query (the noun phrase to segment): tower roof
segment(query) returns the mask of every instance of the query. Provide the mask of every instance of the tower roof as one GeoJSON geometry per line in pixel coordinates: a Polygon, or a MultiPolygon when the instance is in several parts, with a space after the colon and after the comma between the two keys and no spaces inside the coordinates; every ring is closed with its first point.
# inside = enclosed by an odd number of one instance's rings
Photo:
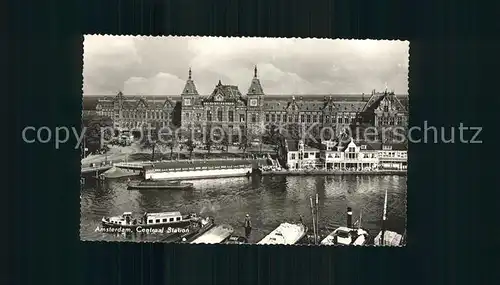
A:
{"type": "Polygon", "coordinates": [[[192,72],[190,67],[189,69],[189,73],[188,78],[186,82],[185,86],[181,94],[182,95],[199,95],[193,80],[192,79],[192,72]]]}
{"type": "Polygon", "coordinates": [[[258,80],[257,66],[255,66],[254,69],[254,76],[252,80],[251,84],[248,90],[248,95],[264,95],[263,89],[261,85],[259,78],[258,80]]]}

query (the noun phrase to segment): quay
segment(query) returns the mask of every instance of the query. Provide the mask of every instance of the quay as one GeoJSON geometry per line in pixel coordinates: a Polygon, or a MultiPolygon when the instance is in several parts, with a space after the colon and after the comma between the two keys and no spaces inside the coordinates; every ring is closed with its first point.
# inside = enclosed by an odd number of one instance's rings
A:
{"type": "Polygon", "coordinates": [[[263,176],[281,175],[292,176],[304,176],[319,175],[324,176],[333,175],[337,176],[348,175],[364,175],[368,176],[373,175],[373,176],[378,175],[390,175],[407,176],[407,170],[382,170],[360,171],[351,171],[329,170],[268,170],[266,171],[262,171],[263,176]]]}
{"type": "Polygon", "coordinates": [[[82,167],[81,170],[81,174],[86,174],[90,173],[101,172],[106,171],[112,168],[112,165],[104,165],[102,166],[96,166],[82,167]]]}

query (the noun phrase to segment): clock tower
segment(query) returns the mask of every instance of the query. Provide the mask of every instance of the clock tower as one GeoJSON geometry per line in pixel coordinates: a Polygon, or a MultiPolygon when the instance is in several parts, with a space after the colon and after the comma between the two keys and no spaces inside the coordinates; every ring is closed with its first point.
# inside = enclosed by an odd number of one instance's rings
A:
{"type": "Polygon", "coordinates": [[[181,123],[182,127],[188,128],[193,120],[195,116],[195,112],[196,106],[199,100],[199,95],[193,80],[192,79],[192,72],[190,67],[188,78],[186,82],[185,86],[181,94],[181,100],[182,100],[181,104],[182,108],[181,117],[181,123]]]}
{"type": "Polygon", "coordinates": [[[264,131],[264,114],[263,110],[264,92],[258,77],[257,68],[255,65],[254,70],[254,76],[249,87],[247,95],[247,114],[246,118],[248,135],[252,136],[260,136],[264,131]]]}

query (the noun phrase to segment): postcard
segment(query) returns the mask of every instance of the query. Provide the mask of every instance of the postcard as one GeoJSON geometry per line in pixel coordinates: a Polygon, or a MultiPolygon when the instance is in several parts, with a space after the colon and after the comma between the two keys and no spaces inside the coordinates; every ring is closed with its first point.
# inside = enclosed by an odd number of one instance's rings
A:
{"type": "Polygon", "coordinates": [[[115,241],[205,244],[305,245],[315,246],[404,246],[407,240],[406,219],[409,96],[408,91],[409,41],[260,38],[103,36],[90,35],[84,38],[83,94],[80,205],[81,209],[80,238],[84,241],[115,241]]]}

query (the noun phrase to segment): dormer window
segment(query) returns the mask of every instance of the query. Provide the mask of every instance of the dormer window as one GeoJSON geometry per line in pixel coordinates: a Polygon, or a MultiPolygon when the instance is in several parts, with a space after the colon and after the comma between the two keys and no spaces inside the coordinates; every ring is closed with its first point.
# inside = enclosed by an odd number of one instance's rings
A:
{"type": "Polygon", "coordinates": [[[383,148],[383,150],[392,150],[392,146],[390,145],[384,145],[383,148]]]}
{"type": "Polygon", "coordinates": [[[361,144],[360,149],[365,150],[367,149],[367,146],[366,145],[362,145],[361,144]]]}

